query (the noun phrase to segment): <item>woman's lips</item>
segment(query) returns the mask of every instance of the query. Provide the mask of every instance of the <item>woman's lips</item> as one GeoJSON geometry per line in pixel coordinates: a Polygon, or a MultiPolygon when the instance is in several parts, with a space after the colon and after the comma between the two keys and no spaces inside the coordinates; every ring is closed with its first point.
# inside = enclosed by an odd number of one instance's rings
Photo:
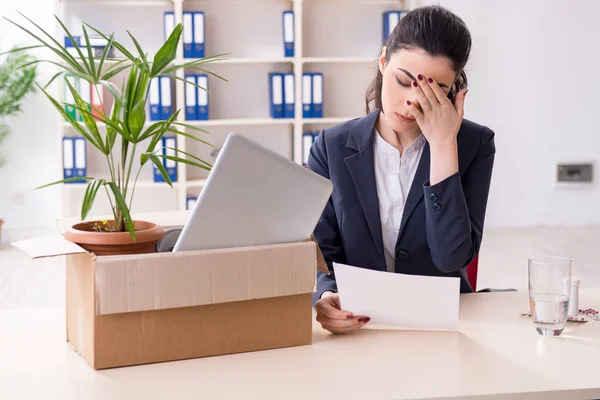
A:
{"type": "Polygon", "coordinates": [[[396,113],[394,113],[397,119],[403,122],[405,122],[410,123],[415,121],[415,118],[410,117],[406,117],[400,114],[396,113]]]}

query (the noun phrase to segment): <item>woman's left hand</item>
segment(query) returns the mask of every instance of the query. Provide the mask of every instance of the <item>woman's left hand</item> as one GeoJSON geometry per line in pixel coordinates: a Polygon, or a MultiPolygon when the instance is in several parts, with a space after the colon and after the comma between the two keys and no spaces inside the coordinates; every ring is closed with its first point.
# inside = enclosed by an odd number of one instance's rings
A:
{"type": "Polygon", "coordinates": [[[415,118],[424,136],[431,145],[442,144],[451,144],[456,141],[456,137],[461,125],[464,114],[464,103],[466,94],[468,90],[463,90],[457,93],[454,105],[443,90],[433,79],[419,75],[417,81],[413,81],[412,88],[415,92],[418,103],[407,101],[406,105],[408,109],[415,118]]]}

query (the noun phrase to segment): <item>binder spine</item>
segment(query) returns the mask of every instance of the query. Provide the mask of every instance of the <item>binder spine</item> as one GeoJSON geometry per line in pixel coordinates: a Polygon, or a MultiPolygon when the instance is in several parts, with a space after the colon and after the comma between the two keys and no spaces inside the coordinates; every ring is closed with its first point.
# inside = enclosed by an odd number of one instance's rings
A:
{"type": "MultiPolygon", "coordinates": [[[[74,162],[75,157],[74,154],[74,145],[72,137],[63,137],[62,141],[63,147],[63,179],[67,179],[75,177],[74,162]]],[[[66,182],[70,184],[74,182],[66,182]]]]}
{"type": "Polygon", "coordinates": [[[196,77],[196,84],[201,87],[196,87],[197,93],[197,114],[199,120],[209,120],[209,96],[208,89],[209,91],[208,80],[208,74],[198,74],[196,77]]]}
{"type": "MultiPolygon", "coordinates": [[[[153,152],[158,156],[166,154],[165,153],[164,149],[165,141],[164,135],[159,142],[157,144],[153,152]]],[[[162,175],[159,170],[153,162],[153,172],[154,182],[165,182],[165,181],[162,175]]],[[[164,159],[160,156],[161,162],[164,166],[164,159]]]]}
{"type": "Polygon", "coordinates": [[[312,118],[313,114],[312,88],[312,73],[303,73],[302,82],[302,96],[303,100],[302,109],[303,115],[302,113],[303,118],[312,118]]]}
{"type": "Polygon", "coordinates": [[[270,87],[271,118],[283,118],[283,73],[269,73],[270,87]]]}
{"type": "MultiPolygon", "coordinates": [[[[74,159],[75,175],[78,177],[85,177],[87,173],[86,150],[86,139],[82,137],[74,138],[74,159]]],[[[84,179],[74,181],[74,183],[84,183],[87,181],[84,179]]]]}
{"type": "Polygon", "coordinates": [[[295,82],[294,73],[284,73],[284,96],[285,102],[284,114],[284,118],[295,118],[295,82]]]}
{"type": "Polygon", "coordinates": [[[197,107],[198,104],[197,97],[196,76],[192,74],[188,74],[184,76],[186,81],[185,86],[185,103],[186,107],[185,116],[188,121],[198,120],[197,107]]]}
{"type": "Polygon", "coordinates": [[[205,58],[205,19],[204,12],[200,11],[195,11],[193,14],[193,25],[194,31],[193,38],[194,48],[193,53],[193,57],[198,58],[205,58]]]}
{"type": "Polygon", "coordinates": [[[183,54],[184,58],[194,58],[194,42],[193,38],[194,34],[194,26],[193,19],[194,21],[194,16],[193,12],[185,11],[183,13],[183,43],[184,49],[183,54]]]}
{"type": "Polygon", "coordinates": [[[283,12],[283,28],[284,50],[284,57],[294,57],[295,52],[294,27],[294,12],[290,10],[283,12]]]}
{"type": "Polygon", "coordinates": [[[323,73],[313,73],[312,80],[312,101],[313,105],[312,112],[312,118],[323,118],[323,73]]]}
{"type": "Polygon", "coordinates": [[[171,78],[167,76],[160,76],[160,102],[161,108],[160,119],[165,120],[169,118],[172,114],[172,97],[171,78]]]}

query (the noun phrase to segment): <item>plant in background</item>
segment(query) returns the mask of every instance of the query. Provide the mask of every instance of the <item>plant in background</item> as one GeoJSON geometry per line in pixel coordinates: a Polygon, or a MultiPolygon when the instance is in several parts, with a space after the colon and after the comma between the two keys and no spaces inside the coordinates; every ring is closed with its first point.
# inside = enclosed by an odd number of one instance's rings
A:
{"type": "MultiPolygon", "coordinates": [[[[183,26],[178,24],[151,61],[134,36],[127,31],[136,50],[130,50],[114,39],[114,33],[109,36],[86,23],[82,26],[84,43],[80,46],[62,21],[56,17],[66,35],[74,45],[78,58],[68,52],[65,47],[30,19],[23,16],[40,31],[39,35],[6,18],[10,22],[27,33],[41,44],[13,50],[15,52],[37,47],[44,47],[51,50],[58,58],[59,62],[51,60],[36,60],[24,63],[22,68],[41,62],[47,62],[57,65],[60,69],[41,90],[74,129],[105,157],[110,176],[104,178],[84,177],[87,187],[81,208],[81,219],[85,220],[100,188],[104,188],[109,199],[115,221],[96,221],[95,230],[114,232],[128,232],[135,242],[135,228],[130,211],[137,181],[142,168],[150,161],[157,167],[165,181],[172,187],[172,182],[160,158],[164,158],[207,170],[211,170],[211,164],[191,154],[175,149],[169,149],[184,154],[185,158],[162,154],[162,148],[157,146],[164,134],[168,132],[213,146],[195,135],[184,132],[181,127],[207,133],[202,129],[177,121],[180,110],[176,110],[170,118],[147,125],[146,112],[151,80],[160,76],[169,76],[192,84],[205,90],[196,84],[174,75],[176,71],[187,68],[203,71],[224,80],[219,76],[202,68],[203,64],[219,60],[222,55],[217,55],[188,62],[181,65],[173,65],[179,47],[183,26]],[[76,104],[60,103],[45,90],[54,80],[65,74],[70,74],[97,87],[100,85],[113,95],[114,101],[111,112],[104,114],[104,105],[96,111],[96,117],[92,113],[92,105],[84,100],[65,77],[64,80],[76,104]],[[102,54],[97,58],[89,41],[88,28],[106,40],[107,44],[102,54]],[[82,115],[82,124],[65,111],[65,106],[73,107],[82,115]],[[124,57],[111,59],[106,56],[113,45],[124,57]],[[135,151],[144,141],[148,141],[148,146],[137,161],[135,151]],[[110,80],[120,74],[128,75],[119,87],[110,80]],[[106,131],[102,133],[97,122],[105,123],[106,131]],[[115,157],[115,146],[118,142],[120,153],[115,157]],[[139,168],[132,176],[134,164],[139,168]]],[[[75,177],[51,183],[41,188],[83,178],[75,177]]]]}
{"type": "Polygon", "coordinates": [[[0,168],[7,162],[7,155],[1,150],[10,132],[9,127],[4,120],[5,117],[15,115],[21,111],[21,101],[26,94],[34,90],[33,83],[36,76],[36,69],[35,65],[30,65],[25,68],[20,67],[31,62],[35,59],[30,55],[26,53],[12,53],[3,58],[0,63],[0,168]]]}

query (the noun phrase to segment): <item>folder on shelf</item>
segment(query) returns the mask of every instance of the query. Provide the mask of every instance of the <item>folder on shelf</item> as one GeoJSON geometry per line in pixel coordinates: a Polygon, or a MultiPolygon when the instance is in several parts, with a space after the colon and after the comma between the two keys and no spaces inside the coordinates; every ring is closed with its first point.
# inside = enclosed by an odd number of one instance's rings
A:
{"type": "Polygon", "coordinates": [[[104,111],[103,109],[104,99],[104,88],[101,84],[91,85],[91,104],[92,108],[91,113],[98,119],[104,111]]]}
{"type": "Polygon", "coordinates": [[[312,73],[303,73],[302,80],[302,96],[303,100],[302,105],[302,114],[303,118],[311,118],[313,113],[312,92],[312,73]]]}
{"type": "Polygon", "coordinates": [[[302,155],[303,162],[303,166],[307,166],[310,152],[310,149],[314,141],[315,135],[312,131],[308,131],[303,133],[302,155]]]}
{"type": "MultiPolygon", "coordinates": [[[[163,137],[165,149],[164,155],[174,157],[176,156],[177,141],[175,136],[169,136],[167,137],[163,137]]],[[[168,175],[172,182],[177,181],[177,165],[176,161],[164,158],[164,165],[166,169],[168,175]]]]}
{"type": "Polygon", "coordinates": [[[184,58],[193,58],[194,51],[193,44],[194,46],[193,36],[194,32],[193,25],[194,13],[189,11],[183,11],[183,43],[184,49],[183,54],[184,58]]]}
{"type": "Polygon", "coordinates": [[[396,26],[400,20],[406,13],[402,10],[391,10],[383,13],[383,43],[385,44],[396,26]]]}
{"type": "Polygon", "coordinates": [[[196,75],[192,74],[186,74],[185,77],[185,119],[189,121],[198,120],[197,107],[197,87],[195,86],[196,82],[196,75]]]}
{"type": "MultiPolygon", "coordinates": [[[[75,120],[78,120],[77,113],[74,106],[75,100],[66,82],[64,82],[64,96],[65,110],[67,114],[75,120]]],[[[65,74],[65,78],[73,88],[77,91],[78,89],[78,81],[76,77],[72,74],[65,74]]]]}
{"type": "MultiPolygon", "coordinates": [[[[88,36],[88,43],[92,49],[92,53],[94,57],[101,57],[105,50],[108,44],[108,40],[99,35],[88,36]]],[[[114,46],[111,45],[107,52],[107,58],[114,58],[114,46]]]]}
{"type": "Polygon", "coordinates": [[[295,118],[295,84],[294,73],[284,73],[284,118],[295,118]]]}
{"type": "Polygon", "coordinates": [[[196,87],[197,93],[197,116],[198,120],[209,120],[209,106],[208,99],[209,101],[208,84],[208,74],[197,74],[196,77],[196,84],[201,87],[196,87]]]}
{"type": "MultiPolygon", "coordinates": [[[[78,84],[78,92],[82,100],[87,103],[87,108],[91,113],[91,84],[88,82],[78,77],[76,80],[78,84]]],[[[83,121],[82,113],[78,110],[77,111],[78,121],[83,121]]]]}
{"type": "Polygon", "coordinates": [[[312,73],[312,118],[323,118],[323,73],[312,73]]]}
{"type": "Polygon", "coordinates": [[[150,91],[149,95],[150,121],[157,121],[161,120],[161,113],[160,90],[160,86],[159,77],[151,79],[150,87],[149,91],[150,91]]]}
{"type": "MultiPolygon", "coordinates": [[[[165,154],[164,143],[165,145],[165,140],[164,135],[159,142],[156,145],[153,151],[154,155],[161,156],[165,154]]],[[[165,181],[162,175],[159,170],[154,163],[152,163],[153,169],[153,177],[154,182],[165,182],[165,181]]],[[[161,157],[159,157],[161,162],[164,167],[164,159],[161,157]]]]}
{"type": "MultiPolygon", "coordinates": [[[[63,137],[62,141],[63,147],[63,153],[62,151],[63,159],[63,179],[73,178],[75,176],[74,163],[74,146],[73,139],[75,138],[69,137],[63,137]]],[[[71,181],[67,183],[72,183],[71,181]]]]}
{"type": "Polygon", "coordinates": [[[169,118],[172,114],[172,91],[171,78],[167,76],[160,76],[160,110],[161,108],[160,117],[161,120],[165,120],[169,118]]]}
{"type": "MultiPolygon", "coordinates": [[[[74,140],[74,172],[75,176],[80,177],[85,177],[87,173],[86,150],[86,139],[82,137],[75,137],[74,140]]],[[[86,182],[85,178],[80,180],[74,181],[74,183],[84,183],[86,182]]]]}
{"type": "Polygon", "coordinates": [[[205,20],[203,11],[194,11],[193,14],[193,49],[192,56],[195,58],[204,58],[205,54],[205,20]]]}
{"type": "Polygon", "coordinates": [[[198,198],[194,197],[191,196],[186,198],[186,209],[189,210],[193,209],[194,205],[195,206],[197,199],[198,198]]]}
{"type": "Polygon", "coordinates": [[[283,28],[284,50],[284,57],[294,57],[295,50],[294,39],[294,11],[288,10],[283,12],[283,28]]]}
{"type": "Polygon", "coordinates": [[[283,109],[283,73],[269,73],[270,89],[270,114],[272,118],[283,118],[284,114],[283,109]]]}
{"type": "MultiPolygon", "coordinates": [[[[68,36],[64,36],[64,46],[68,53],[77,58],[81,57],[80,56],[75,47],[75,45],[68,36]]],[[[80,46],[81,42],[81,37],[79,36],[72,36],[77,45],[80,46]]],[[[87,56],[88,55],[84,53],[84,55],[86,55],[87,56]]]]}
{"type": "Polygon", "coordinates": [[[165,41],[169,38],[173,31],[175,27],[175,19],[174,12],[170,11],[168,11],[164,13],[164,41],[165,41]]]}

